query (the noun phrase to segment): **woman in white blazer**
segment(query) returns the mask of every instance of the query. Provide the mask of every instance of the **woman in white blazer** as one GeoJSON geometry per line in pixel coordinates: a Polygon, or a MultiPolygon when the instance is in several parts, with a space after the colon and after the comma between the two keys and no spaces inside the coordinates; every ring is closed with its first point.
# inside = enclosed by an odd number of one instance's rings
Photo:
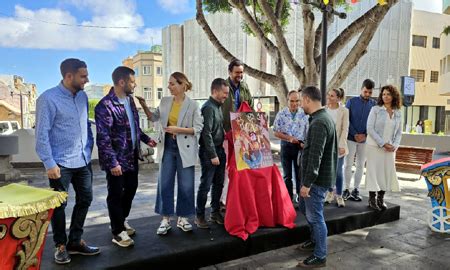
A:
{"type": "Polygon", "coordinates": [[[165,235],[171,229],[170,218],[175,214],[174,207],[174,192],[175,176],[177,176],[177,198],[176,213],[178,217],[177,226],[184,231],[192,231],[192,226],[189,222],[188,217],[195,214],[194,187],[195,172],[194,168],[198,155],[198,140],[203,127],[203,119],[197,102],[189,98],[185,93],[191,89],[192,85],[184,74],[180,72],[176,72],[170,75],[168,88],[172,96],[163,97],[158,108],[152,113],[145,103],[145,99],[139,98],[139,100],[150,121],[159,123],[158,154],[157,158],[160,164],[157,191],[157,198],[155,208],[155,212],[162,215],[162,220],[157,232],[158,235],[165,235]]]}
{"type": "MultiPolygon", "coordinates": [[[[340,103],[345,96],[345,91],[341,88],[337,89],[333,89],[328,91],[327,96],[327,105],[326,109],[334,121],[336,125],[336,132],[338,140],[338,162],[337,166],[336,189],[336,202],[338,207],[345,207],[345,203],[342,197],[343,187],[343,177],[344,163],[345,157],[348,153],[347,138],[348,134],[349,122],[349,110],[345,107],[340,105],[340,103]]],[[[333,188],[331,188],[327,193],[325,201],[326,203],[330,203],[334,200],[333,188]]]]}
{"type": "Polygon", "coordinates": [[[399,91],[393,85],[389,85],[381,87],[377,105],[372,108],[369,114],[367,124],[367,151],[366,178],[366,188],[369,192],[369,207],[378,211],[388,209],[384,201],[384,196],[386,191],[399,191],[399,187],[395,164],[395,152],[398,148],[400,144],[402,133],[402,125],[401,100],[399,91]]]}

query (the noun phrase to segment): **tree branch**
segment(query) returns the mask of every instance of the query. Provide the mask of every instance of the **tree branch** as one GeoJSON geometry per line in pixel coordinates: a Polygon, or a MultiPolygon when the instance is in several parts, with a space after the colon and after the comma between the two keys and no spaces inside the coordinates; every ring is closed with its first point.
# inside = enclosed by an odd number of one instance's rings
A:
{"type": "MultiPolygon", "coordinates": [[[[218,51],[222,56],[225,59],[230,62],[234,59],[238,59],[234,55],[229,52],[221,43],[215,35],[206,20],[203,11],[202,0],[196,0],[196,19],[198,23],[202,28],[205,33],[212,44],[218,51]]],[[[244,65],[245,71],[251,76],[271,85],[275,87],[280,80],[278,77],[272,74],[261,71],[245,64],[244,65]]]]}
{"type": "Polygon", "coordinates": [[[276,18],[279,20],[280,20],[282,13],[285,1],[286,0],[278,0],[276,4],[275,13],[276,18]]]}
{"type": "Polygon", "coordinates": [[[278,49],[269,38],[266,37],[262,29],[248,11],[243,0],[228,0],[229,4],[235,8],[240,14],[250,28],[272,57],[276,57],[278,49]]]}
{"type": "Polygon", "coordinates": [[[329,88],[333,88],[340,87],[345,80],[348,76],[351,71],[358,63],[362,56],[367,53],[367,48],[369,44],[373,38],[377,30],[383,19],[391,7],[396,4],[399,0],[391,0],[387,6],[380,6],[384,8],[379,9],[375,12],[371,13],[371,17],[368,18],[372,23],[366,24],[364,29],[360,36],[348,55],[343,61],[341,65],[329,83],[329,88]]]}
{"type": "Polygon", "coordinates": [[[308,4],[302,4],[302,12],[304,35],[304,46],[303,51],[304,57],[303,62],[304,60],[304,67],[306,80],[305,80],[304,84],[308,85],[312,85],[316,83],[317,79],[316,64],[314,60],[314,47],[315,41],[314,24],[315,18],[310,5],[308,4]]]}
{"type": "Polygon", "coordinates": [[[304,69],[298,64],[288,46],[281,27],[277,20],[277,19],[272,8],[266,0],[257,0],[263,12],[267,18],[272,27],[274,36],[282,57],[289,68],[293,73],[299,81],[301,83],[303,83],[305,79],[304,69]]]}
{"type": "MultiPolygon", "coordinates": [[[[333,41],[328,47],[327,54],[327,63],[332,60],[347,44],[351,40],[363,31],[367,25],[378,22],[377,21],[381,19],[378,16],[382,15],[381,20],[383,19],[385,15],[399,0],[389,0],[388,5],[376,5],[345,28],[333,41]]],[[[320,61],[320,55],[316,56],[316,61],[320,61]]]]}

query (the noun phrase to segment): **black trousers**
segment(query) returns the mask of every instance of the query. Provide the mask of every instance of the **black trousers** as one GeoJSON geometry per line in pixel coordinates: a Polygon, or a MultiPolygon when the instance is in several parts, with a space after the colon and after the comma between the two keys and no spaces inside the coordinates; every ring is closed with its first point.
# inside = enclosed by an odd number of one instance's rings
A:
{"type": "Polygon", "coordinates": [[[125,231],[124,222],[129,215],[134,197],[138,186],[138,165],[137,158],[135,158],[135,170],[131,171],[123,172],[121,176],[113,176],[109,170],[106,177],[107,181],[107,191],[108,189],[107,202],[108,210],[111,223],[112,234],[117,235],[123,231],[125,231]]]}

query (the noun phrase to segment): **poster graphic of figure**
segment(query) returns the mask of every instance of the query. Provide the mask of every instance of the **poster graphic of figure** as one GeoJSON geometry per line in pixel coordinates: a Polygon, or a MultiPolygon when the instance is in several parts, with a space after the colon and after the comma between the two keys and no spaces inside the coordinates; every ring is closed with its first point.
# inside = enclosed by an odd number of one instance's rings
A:
{"type": "Polygon", "coordinates": [[[237,169],[239,171],[246,169],[255,169],[273,166],[273,160],[270,145],[267,117],[265,113],[243,113],[231,113],[231,122],[234,145],[237,169]]]}

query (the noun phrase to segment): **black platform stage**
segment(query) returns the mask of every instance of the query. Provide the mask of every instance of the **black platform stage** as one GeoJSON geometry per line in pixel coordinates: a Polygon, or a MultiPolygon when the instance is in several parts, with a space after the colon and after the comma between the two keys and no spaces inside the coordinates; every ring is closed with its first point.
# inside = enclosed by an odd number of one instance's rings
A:
{"type": "MultiPolygon", "coordinates": [[[[227,234],[223,227],[218,225],[212,225],[210,230],[198,229],[194,224],[194,231],[187,233],[182,231],[176,227],[176,222],[172,221],[172,230],[165,236],[156,236],[156,230],[161,219],[157,216],[133,220],[129,223],[137,230],[137,234],[133,237],[135,241],[135,246],[130,248],[121,248],[112,244],[109,225],[105,224],[86,227],[83,237],[90,243],[97,245],[101,248],[101,254],[97,256],[72,256],[72,262],[65,266],[69,269],[171,269],[168,267],[181,266],[185,269],[193,269],[239,258],[303,242],[309,238],[309,230],[303,215],[299,213],[296,221],[297,227],[293,229],[280,228],[261,228],[245,241],[227,234]]],[[[334,204],[325,207],[325,214],[329,235],[337,234],[361,228],[398,220],[400,216],[400,206],[388,204],[389,208],[383,212],[376,212],[368,209],[366,197],[362,202],[347,201],[345,208],[337,208],[334,204]]],[[[52,234],[48,235],[40,269],[61,269],[66,268],[53,262],[53,245],[52,234]]]]}

